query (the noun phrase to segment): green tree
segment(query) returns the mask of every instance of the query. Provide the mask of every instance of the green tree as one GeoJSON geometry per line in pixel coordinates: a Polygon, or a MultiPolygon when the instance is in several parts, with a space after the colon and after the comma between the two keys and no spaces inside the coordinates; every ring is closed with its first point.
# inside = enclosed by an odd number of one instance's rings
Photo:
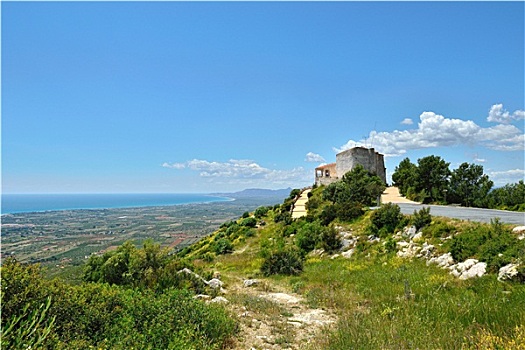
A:
{"type": "Polygon", "coordinates": [[[361,165],[357,165],[354,169],[343,176],[343,180],[348,186],[350,194],[349,201],[359,202],[365,205],[371,205],[376,204],[377,198],[382,194],[386,187],[382,180],[377,176],[366,171],[361,165]]]}
{"type": "Polygon", "coordinates": [[[447,200],[453,203],[460,203],[464,206],[486,207],[488,205],[487,200],[487,196],[493,185],[493,183],[488,176],[483,173],[483,167],[480,165],[470,164],[465,162],[452,172],[450,179],[450,188],[447,200]]]}
{"type": "Polygon", "coordinates": [[[361,165],[356,165],[351,171],[346,173],[341,180],[333,183],[326,187],[323,193],[323,199],[332,201],[334,203],[341,203],[358,202],[367,205],[373,205],[376,203],[377,199],[383,192],[385,188],[385,185],[379,177],[366,171],[361,165]]]}
{"type": "Polygon", "coordinates": [[[394,186],[397,186],[399,190],[402,195],[407,196],[407,193],[410,188],[415,189],[417,182],[417,166],[411,162],[409,158],[406,158],[399,163],[392,175],[392,179],[394,186]]]}
{"type": "Polygon", "coordinates": [[[445,190],[447,190],[449,181],[448,178],[451,174],[449,167],[450,163],[444,161],[441,157],[433,155],[418,159],[417,176],[417,181],[416,190],[419,192],[424,191],[428,196],[423,202],[435,202],[444,200],[445,190]]]}
{"type": "Polygon", "coordinates": [[[497,208],[513,210],[525,211],[525,184],[523,180],[520,180],[518,183],[508,184],[503,187],[495,189],[489,193],[489,199],[490,207],[497,208]]]}

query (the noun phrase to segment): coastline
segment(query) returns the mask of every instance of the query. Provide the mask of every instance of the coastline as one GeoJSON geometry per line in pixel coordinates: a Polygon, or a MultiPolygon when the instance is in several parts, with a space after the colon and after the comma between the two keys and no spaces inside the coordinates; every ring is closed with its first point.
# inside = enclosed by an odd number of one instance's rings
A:
{"type": "Polygon", "coordinates": [[[159,194],[153,193],[128,193],[126,194],[2,194],[2,204],[0,208],[1,216],[28,213],[40,213],[62,211],[94,210],[148,208],[153,207],[164,207],[191,204],[205,204],[221,202],[230,202],[235,200],[235,198],[224,196],[219,196],[212,194],[191,194],[163,193],[159,194]]]}

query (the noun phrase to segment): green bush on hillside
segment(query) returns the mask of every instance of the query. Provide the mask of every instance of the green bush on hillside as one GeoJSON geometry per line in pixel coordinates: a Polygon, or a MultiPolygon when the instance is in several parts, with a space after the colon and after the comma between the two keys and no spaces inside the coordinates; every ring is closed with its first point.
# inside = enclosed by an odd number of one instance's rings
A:
{"type": "Polygon", "coordinates": [[[292,246],[280,249],[271,253],[268,257],[264,259],[260,269],[264,276],[268,276],[276,274],[287,275],[297,275],[302,272],[303,268],[303,259],[300,253],[297,248],[292,246]]]}
{"type": "Polygon", "coordinates": [[[380,233],[380,236],[386,237],[389,233],[393,233],[397,226],[402,222],[403,216],[400,211],[400,207],[396,204],[388,203],[383,205],[373,212],[370,218],[371,220],[371,224],[370,228],[372,232],[376,233],[380,233]]]}
{"type": "Polygon", "coordinates": [[[470,258],[474,258],[487,263],[488,270],[491,272],[496,272],[503,266],[525,256],[525,240],[520,240],[514,235],[497,220],[493,220],[489,226],[483,225],[476,225],[454,236],[449,242],[449,249],[452,256],[456,261],[463,261],[470,258]]]}
{"type": "Polygon", "coordinates": [[[414,209],[414,213],[412,217],[412,223],[416,228],[418,230],[424,227],[429,225],[432,221],[432,218],[430,214],[430,207],[425,208],[424,206],[423,208],[418,211],[414,209]]]}
{"type": "Polygon", "coordinates": [[[125,288],[98,283],[85,283],[74,286],[66,284],[58,280],[52,281],[44,280],[37,266],[20,264],[13,259],[4,261],[0,271],[2,288],[1,319],[2,332],[1,347],[7,349],[26,349],[30,347],[46,349],[84,349],[91,348],[118,349],[223,349],[237,329],[237,324],[222,307],[215,305],[208,305],[193,298],[194,294],[188,291],[170,289],[161,293],[146,289],[125,288]]]}

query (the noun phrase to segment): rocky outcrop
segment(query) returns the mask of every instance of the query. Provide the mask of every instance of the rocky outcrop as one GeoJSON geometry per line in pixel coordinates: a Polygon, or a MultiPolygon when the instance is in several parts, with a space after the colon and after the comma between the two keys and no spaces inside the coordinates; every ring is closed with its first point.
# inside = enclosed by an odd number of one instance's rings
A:
{"type": "Polygon", "coordinates": [[[482,277],[486,272],[486,268],[487,264],[484,262],[480,262],[475,259],[468,259],[463,262],[453,265],[449,267],[452,274],[460,279],[468,279],[476,277],[482,277]]]}
{"type": "Polygon", "coordinates": [[[515,264],[511,263],[509,264],[504,266],[500,268],[498,275],[498,279],[499,281],[512,280],[516,278],[518,276],[519,272],[518,270],[519,264],[515,264]]]}

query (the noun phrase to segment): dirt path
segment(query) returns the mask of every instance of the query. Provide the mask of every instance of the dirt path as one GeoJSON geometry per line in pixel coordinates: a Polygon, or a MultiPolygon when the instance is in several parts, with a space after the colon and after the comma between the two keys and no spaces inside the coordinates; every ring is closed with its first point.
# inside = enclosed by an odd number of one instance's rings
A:
{"type": "Polygon", "coordinates": [[[336,322],[336,317],[328,311],[309,307],[302,296],[281,290],[275,286],[270,286],[265,282],[258,282],[257,284],[247,287],[240,285],[233,285],[226,296],[231,302],[229,306],[238,317],[240,321],[240,331],[234,349],[238,350],[269,349],[300,349],[322,330],[336,322]]]}
{"type": "Polygon", "coordinates": [[[399,191],[397,187],[387,187],[383,193],[381,197],[381,203],[406,203],[419,204],[419,203],[409,200],[406,198],[400,195],[399,191]]]}

